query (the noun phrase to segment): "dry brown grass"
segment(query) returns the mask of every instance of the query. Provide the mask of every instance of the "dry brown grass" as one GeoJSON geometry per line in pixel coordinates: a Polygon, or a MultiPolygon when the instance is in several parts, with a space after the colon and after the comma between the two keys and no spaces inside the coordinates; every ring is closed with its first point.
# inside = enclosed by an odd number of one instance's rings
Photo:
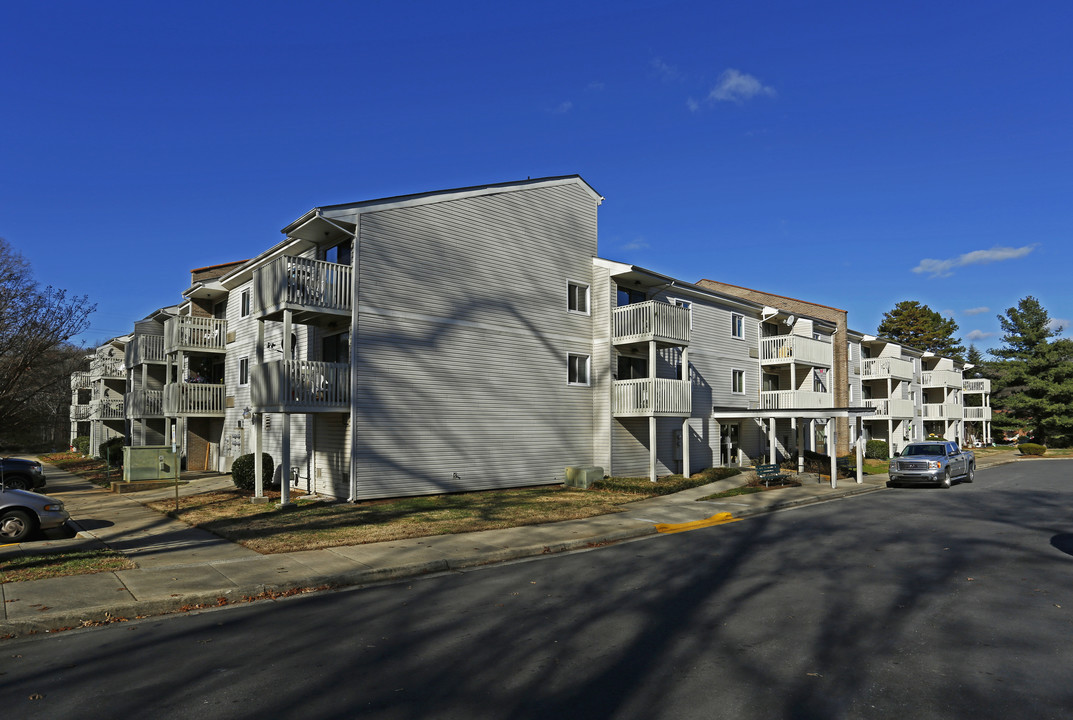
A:
{"type": "Polygon", "coordinates": [[[594,490],[581,491],[558,487],[542,487],[408,498],[357,503],[298,500],[293,508],[278,509],[279,493],[271,494],[269,503],[252,504],[248,494],[239,490],[204,493],[181,498],[179,513],[175,513],[173,499],[148,504],[152,508],[264,554],[269,554],[520,526],[596,516],[620,511],[622,505],[640,499],[635,493],[594,490]]]}

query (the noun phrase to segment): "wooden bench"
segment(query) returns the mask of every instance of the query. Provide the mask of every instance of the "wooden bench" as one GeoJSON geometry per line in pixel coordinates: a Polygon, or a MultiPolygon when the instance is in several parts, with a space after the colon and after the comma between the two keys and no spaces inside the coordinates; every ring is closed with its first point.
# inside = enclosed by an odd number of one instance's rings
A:
{"type": "Polygon", "coordinates": [[[763,464],[756,466],[756,472],[758,480],[762,480],[767,488],[769,484],[772,480],[780,481],[789,477],[789,474],[781,472],[779,466],[773,462],[769,464],[763,464]]]}

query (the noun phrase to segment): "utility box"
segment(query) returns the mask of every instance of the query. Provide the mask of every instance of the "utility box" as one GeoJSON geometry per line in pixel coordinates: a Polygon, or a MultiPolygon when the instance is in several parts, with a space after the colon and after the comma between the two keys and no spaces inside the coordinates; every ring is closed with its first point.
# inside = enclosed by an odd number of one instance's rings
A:
{"type": "Polygon", "coordinates": [[[177,480],[179,476],[179,465],[177,453],[173,452],[170,445],[156,445],[152,446],[124,446],[123,481],[128,482],[154,480],[177,480]]]}
{"type": "Polygon", "coordinates": [[[565,468],[565,485],[569,487],[574,487],[584,489],[588,489],[594,482],[603,478],[604,474],[603,468],[598,466],[569,466],[565,468]]]}

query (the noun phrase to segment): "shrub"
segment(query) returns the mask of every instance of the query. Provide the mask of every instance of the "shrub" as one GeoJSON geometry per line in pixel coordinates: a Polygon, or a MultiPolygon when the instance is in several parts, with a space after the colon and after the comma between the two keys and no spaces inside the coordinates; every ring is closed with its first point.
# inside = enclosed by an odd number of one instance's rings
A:
{"type": "Polygon", "coordinates": [[[868,440],[865,449],[865,457],[871,459],[885,460],[889,458],[889,447],[887,442],[882,440],[868,440]]]}
{"type": "MultiPolygon", "coordinates": [[[[238,489],[252,492],[255,488],[256,476],[255,478],[256,468],[254,462],[255,454],[249,453],[236,458],[231,467],[231,471],[233,483],[238,489]]],[[[262,480],[265,486],[271,485],[273,476],[274,464],[272,456],[267,453],[262,453],[262,480]]]]}
{"type": "Polygon", "coordinates": [[[1044,455],[1047,449],[1046,446],[1039,444],[1026,442],[1019,445],[1019,450],[1022,455],[1029,455],[1040,456],[1044,455]]]}
{"type": "Polygon", "coordinates": [[[86,436],[79,436],[74,439],[73,444],[75,451],[84,456],[89,454],[90,437],[86,436]]]}
{"type": "Polygon", "coordinates": [[[124,437],[118,436],[100,444],[98,449],[100,458],[104,460],[111,466],[121,466],[123,461],[123,455],[124,437]]]}

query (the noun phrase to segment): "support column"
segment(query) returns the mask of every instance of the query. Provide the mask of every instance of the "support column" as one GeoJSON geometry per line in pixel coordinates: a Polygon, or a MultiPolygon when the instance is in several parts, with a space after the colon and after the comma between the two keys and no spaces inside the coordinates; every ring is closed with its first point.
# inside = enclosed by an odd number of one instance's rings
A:
{"type": "Polygon", "coordinates": [[[804,460],[805,440],[804,436],[805,428],[805,421],[794,421],[797,425],[796,429],[797,441],[797,463],[798,473],[800,474],[804,472],[804,460]]]}
{"type": "MultiPolygon", "coordinates": [[[[690,428],[689,424],[690,416],[688,415],[683,419],[682,428],[682,469],[683,477],[687,478],[690,477],[690,428]]],[[[688,347],[683,347],[681,351],[681,374],[680,379],[686,382],[691,392],[691,388],[688,384],[690,380],[689,372],[688,347]]]]}
{"type": "Polygon", "coordinates": [[[830,470],[831,486],[833,489],[837,487],[837,466],[835,450],[836,434],[836,425],[833,418],[829,418],[827,424],[826,441],[830,465],[830,470]]]}
{"type": "Polygon", "coordinates": [[[290,480],[290,465],[291,451],[290,444],[291,440],[290,433],[291,417],[290,413],[283,413],[282,418],[282,448],[281,453],[282,457],[281,476],[281,498],[280,507],[287,507],[291,505],[289,496],[290,480]]]}
{"type": "Polygon", "coordinates": [[[651,482],[657,482],[656,467],[656,462],[657,454],[656,450],[657,436],[657,420],[655,416],[649,416],[649,477],[651,482]]]}
{"type": "Polygon", "coordinates": [[[857,428],[856,459],[856,481],[859,485],[863,483],[863,468],[864,450],[863,427],[863,419],[859,417],[854,420],[857,428]]]}
{"type": "MultiPolygon", "coordinates": [[[[655,340],[650,340],[648,346],[649,412],[652,412],[656,401],[655,388],[657,349],[655,340]]],[[[651,483],[657,481],[656,471],[657,449],[657,420],[654,415],[649,417],[649,474],[651,483]]]]}
{"type": "MultiPolygon", "coordinates": [[[[264,497],[264,482],[262,465],[263,443],[263,433],[264,413],[258,412],[255,406],[253,416],[255,428],[254,446],[255,464],[255,487],[254,502],[264,497]]],[[[264,320],[258,317],[257,324],[255,355],[255,361],[258,367],[259,375],[264,369],[264,320]]]]}
{"type": "Polygon", "coordinates": [[[776,462],[775,456],[776,450],[775,446],[776,444],[776,422],[775,418],[769,418],[768,427],[768,440],[769,450],[768,461],[772,463],[776,462]]]}

